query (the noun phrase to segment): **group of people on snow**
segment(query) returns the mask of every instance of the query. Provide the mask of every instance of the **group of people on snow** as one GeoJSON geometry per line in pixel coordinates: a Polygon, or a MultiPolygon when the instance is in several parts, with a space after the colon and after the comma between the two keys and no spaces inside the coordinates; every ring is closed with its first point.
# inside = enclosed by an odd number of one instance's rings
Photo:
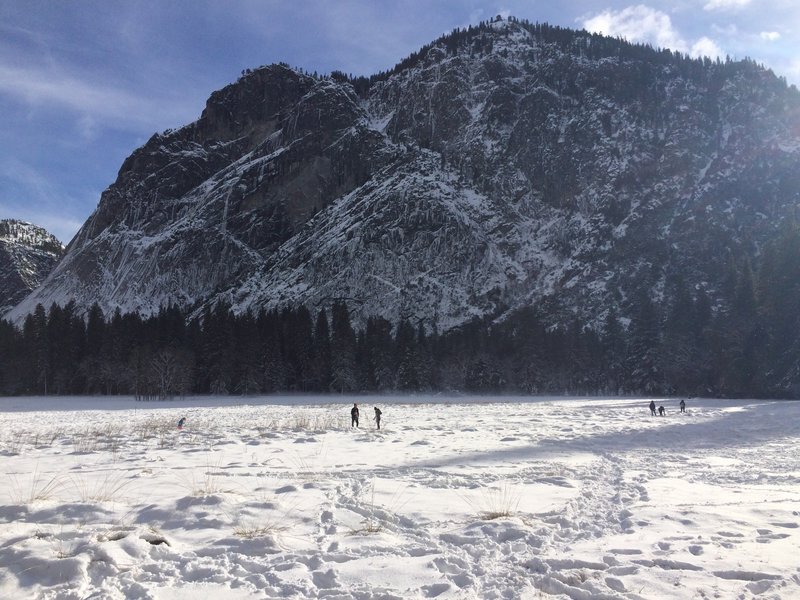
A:
{"type": "MultiPolygon", "coordinates": [[[[665,416],[666,412],[664,406],[660,405],[657,409],[654,400],[651,400],[649,406],[652,416],[656,416],[657,413],[659,417],[660,416],[665,416]]],[[[681,399],[679,405],[681,414],[685,412],[686,403],[684,399],[681,399]]]]}
{"type": "MultiPolygon", "coordinates": [[[[359,409],[357,403],[354,403],[351,412],[351,428],[354,427],[359,428],[359,409]]],[[[374,412],[375,414],[374,419],[376,423],[378,429],[380,430],[380,425],[382,412],[378,407],[374,407],[374,412]]]]}
{"type": "MultiPolygon", "coordinates": [[[[359,419],[360,411],[356,402],[350,410],[351,418],[351,427],[359,428],[359,419]]],[[[652,416],[665,416],[666,412],[663,405],[656,407],[655,401],[651,400],[649,406],[652,416]]],[[[382,411],[376,406],[374,408],[374,418],[378,430],[381,430],[381,419],[382,411]]],[[[686,403],[684,399],[681,399],[679,405],[681,414],[685,412],[686,403]]],[[[186,421],[186,417],[182,417],[177,424],[178,429],[182,429],[186,421]]]]}

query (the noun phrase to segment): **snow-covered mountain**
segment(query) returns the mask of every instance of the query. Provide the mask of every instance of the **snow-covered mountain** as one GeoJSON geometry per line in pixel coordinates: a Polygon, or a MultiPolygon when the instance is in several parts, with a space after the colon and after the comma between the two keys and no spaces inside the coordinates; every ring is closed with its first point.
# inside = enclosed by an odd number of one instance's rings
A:
{"type": "Polygon", "coordinates": [[[64,247],[55,237],[42,228],[23,221],[13,220],[0,220],[0,316],[12,308],[42,283],[64,253],[64,247]]]}
{"type": "Polygon", "coordinates": [[[724,302],[723,283],[730,268],[752,258],[785,220],[794,218],[800,197],[800,93],[755,63],[700,60],[586,33],[512,20],[499,21],[444,36],[385,73],[369,78],[315,77],[279,64],[248,71],[235,83],[212,94],[200,119],[186,127],[156,135],[129,157],[47,281],[7,315],[18,321],[39,303],[75,301],[84,308],[96,301],[106,310],[153,312],[168,301],[195,308],[224,299],[237,311],[303,302],[313,309],[346,298],[357,320],[369,315],[418,320],[444,330],[477,316],[498,315],[521,306],[539,305],[555,323],[576,317],[596,323],[612,305],[624,316],[632,314],[632,298],[643,290],[658,300],[676,274],[718,304],[724,302]]]}

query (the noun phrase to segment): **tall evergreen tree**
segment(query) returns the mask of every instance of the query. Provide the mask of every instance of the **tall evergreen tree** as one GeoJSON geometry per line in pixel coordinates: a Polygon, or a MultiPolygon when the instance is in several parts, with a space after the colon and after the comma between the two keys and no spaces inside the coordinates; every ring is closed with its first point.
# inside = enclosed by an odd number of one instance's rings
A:
{"type": "Polygon", "coordinates": [[[660,320],[657,308],[651,298],[649,291],[646,287],[641,287],[633,303],[634,311],[630,326],[627,362],[627,368],[633,389],[648,393],[655,393],[661,390],[663,381],[658,353],[660,342],[660,320]]]}
{"type": "Polygon", "coordinates": [[[261,355],[261,342],[255,318],[249,310],[233,320],[235,345],[233,388],[236,393],[247,395],[256,394],[262,390],[262,369],[263,359],[261,355]]]}
{"type": "Polygon", "coordinates": [[[206,387],[211,394],[227,394],[233,391],[234,384],[232,376],[234,369],[235,346],[236,342],[234,335],[233,316],[228,305],[223,303],[218,303],[214,308],[205,310],[203,317],[203,339],[202,358],[200,367],[206,381],[206,387]]]}
{"type": "Polygon", "coordinates": [[[260,313],[257,322],[257,327],[261,341],[262,375],[262,390],[267,393],[271,393],[288,390],[287,368],[283,356],[281,345],[282,328],[279,314],[274,311],[260,313]]]}
{"type": "Polygon", "coordinates": [[[90,308],[87,316],[86,333],[86,354],[92,356],[100,354],[103,342],[106,332],[106,324],[105,317],[102,310],[96,302],[90,308]]]}
{"type": "Polygon", "coordinates": [[[800,397],[800,227],[795,224],[784,226],[780,236],[771,244],[765,250],[758,277],[759,301],[759,311],[764,323],[764,331],[768,346],[766,350],[766,371],[772,383],[771,390],[777,396],[800,397]]]}
{"type": "Polygon", "coordinates": [[[761,378],[762,369],[759,359],[760,353],[757,347],[761,344],[761,335],[762,327],[758,315],[754,276],[750,262],[745,260],[736,278],[735,290],[726,324],[726,356],[724,378],[726,393],[737,396],[750,396],[756,394],[763,385],[761,378]]]}
{"type": "Polygon", "coordinates": [[[14,395],[22,393],[24,389],[24,365],[27,361],[27,357],[23,350],[22,338],[19,331],[9,322],[0,319],[0,394],[7,395],[14,395]]]}
{"type": "Polygon", "coordinates": [[[616,309],[613,305],[609,310],[604,321],[602,343],[603,358],[602,362],[606,378],[605,386],[603,391],[607,393],[621,393],[624,389],[624,374],[626,354],[625,340],[625,334],[616,309]]]}
{"type": "Polygon", "coordinates": [[[372,317],[367,320],[364,342],[365,348],[364,357],[366,361],[366,374],[365,381],[368,390],[385,391],[395,389],[396,362],[394,361],[392,331],[391,323],[386,319],[379,317],[372,317]]]}
{"type": "Polygon", "coordinates": [[[33,313],[25,318],[23,326],[23,338],[24,350],[28,358],[25,371],[25,393],[48,395],[48,385],[51,374],[49,343],[47,335],[47,316],[43,305],[37,304],[33,313]]]}
{"type": "Polygon", "coordinates": [[[350,321],[349,311],[345,303],[338,300],[332,307],[331,359],[332,379],[331,389],[340,393],[356,391],[358,383],[357,376],[357,369],[355,360],[356,346],[356,337],[350,321]]]}
{"type": "Polygon", "coordinates": [[[287,370],[288,384],[289,389],[293,391],[306,392],[312,388],[312,366],[314,346],[313,329],[313,323],[310,312],[302,305],[297,310],[285,309],[281,314],[283,356],[287,370]]]}
{"type": "Polygon", "coordinates": [[[664,331],[660,353],[660,368],[663,373],[666,386],[665,392],[683,394],[695,392],[700,384],[701,378],[700,367],[702,363],[697,353],[697,341],[694,303],[682,276],[676,276],[669,295],[671,301],[668,307],[664,325],[664,331]]]}
{"type": "Polygon", "coordinates": [[[331,348],[330,329],[326,311],[323,307],[317,315],[314,329],[313,348],[313,389],[316,391],[325,392],[329,391],[332,383],[332,359],[331,348]]]}
{"type": "Polygon", "coordinates": [[[395,363],[397,364],[396,385],[397,389],[403,391],[416,391],[420,389],[420,380],[418,370],[418,362],[415,351],[416,349],[414,328],[407,320],[403,319],[398,323],[395,340],[395,363]]]}

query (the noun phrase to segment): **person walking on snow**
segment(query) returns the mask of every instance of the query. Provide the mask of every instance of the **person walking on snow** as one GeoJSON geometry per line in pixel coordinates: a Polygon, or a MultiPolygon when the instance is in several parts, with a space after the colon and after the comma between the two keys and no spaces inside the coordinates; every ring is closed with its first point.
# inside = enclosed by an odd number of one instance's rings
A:
{"type": "Polygon", "coordinates": [[[351,427],[358,427],[359,423],[359,410],[355,402],[351,411],[351,427]]]}
{"type": "Polygon", "coordinates": [[[654,416],[656,415],[656,407],[655,402],[651,400],[649,407],[651,411],[651,415],[654,416]]]}
{"type": "Polygon", "coordinates": [[[375,417],[374,416],[377,425],[377,429],[380,430],[380,424],[382,411],[377,407],[374,407],[375,417]]]}
{"type": "Polygon", "coordinates": [[[685,408],[686,404],[684,399],[681,399],[680,403],[679,404],[681,413],[685,413],[685,408]]]}

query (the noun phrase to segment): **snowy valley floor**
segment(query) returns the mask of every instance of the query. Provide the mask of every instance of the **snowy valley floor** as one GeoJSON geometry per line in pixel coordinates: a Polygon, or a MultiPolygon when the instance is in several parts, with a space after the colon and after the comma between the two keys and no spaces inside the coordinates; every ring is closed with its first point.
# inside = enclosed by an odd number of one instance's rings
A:
{"type": "Polygon", "coordinates": [[[686,414],[679,414],[676,400],[665,399],[666,417],[651,417],[645,400],[506,398],[502,402],[437,396],[406,398],[194,398],[162,403],[140,403],[128,398],[0,398],[0,599],[215,599],[296,598],[361,599],[453,598],[510,599],[800,598],[800,402],[690,400],[686,414]],[[361,407],[361,430],[349,429],[349,410],[355,400],[361,407]],[[377,431],[371,417],[373,403],[383,409],[384,429],[377,431]],[[183,431],[175,426],[181,416],[187,419],[183,431]]]}

